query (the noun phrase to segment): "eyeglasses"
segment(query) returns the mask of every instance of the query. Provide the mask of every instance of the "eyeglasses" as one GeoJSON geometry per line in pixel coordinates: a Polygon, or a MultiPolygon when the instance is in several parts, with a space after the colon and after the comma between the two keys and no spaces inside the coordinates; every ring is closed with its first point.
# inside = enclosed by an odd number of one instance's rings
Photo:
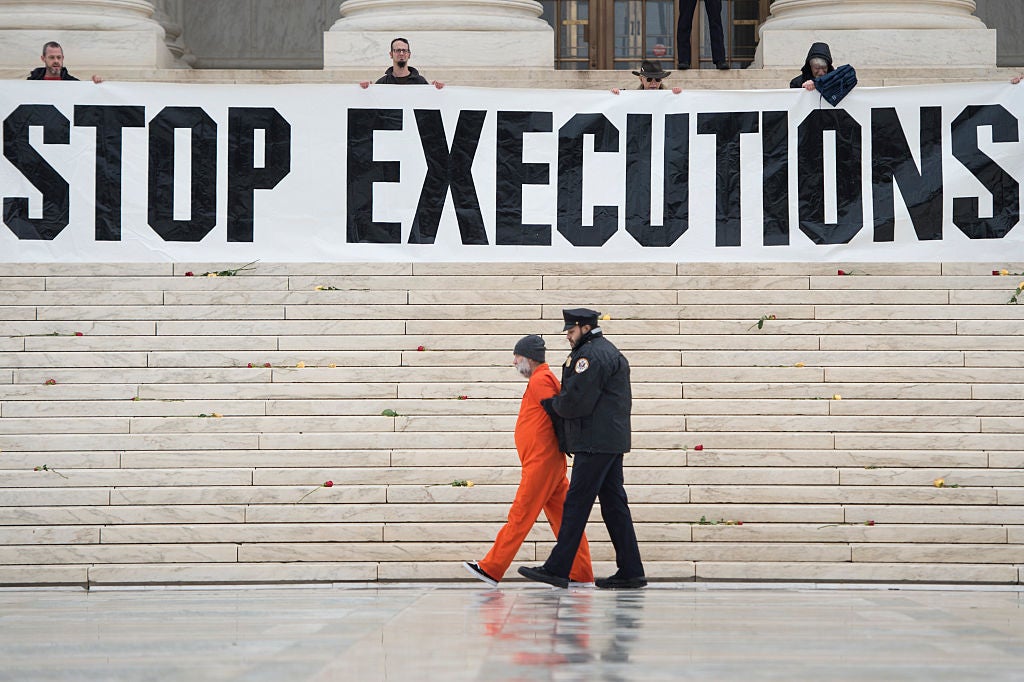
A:
{"type": "Polygon", "coordinates": [[[408,49],[394,49],[392,50],[394,53],[401,54],[410,54],[410,50],[408,49]]]}
{"type": "Polygon", "coordinates": [[[655,82],[660,83],[662,82],[662,78],[658,78],[646,77],[645,79],[647,83],[655,82]]]}

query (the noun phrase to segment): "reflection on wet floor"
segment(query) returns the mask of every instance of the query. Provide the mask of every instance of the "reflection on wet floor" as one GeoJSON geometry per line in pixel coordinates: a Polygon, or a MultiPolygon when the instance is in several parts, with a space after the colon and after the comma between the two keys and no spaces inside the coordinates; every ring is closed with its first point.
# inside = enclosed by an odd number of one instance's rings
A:
{"type": "Polygon", "coordinates": [[[1020,680],[1024,663],[1024,598],[1014,589],[875,589],[699,585],[692,584],[655,585],[644,590],[553,589],[516,583],[496,589],[463,585],[413,584],[291,588],[120,590],[100,591],[0,590],[0,680],[510,680],[968,680],[1020,680]]]}

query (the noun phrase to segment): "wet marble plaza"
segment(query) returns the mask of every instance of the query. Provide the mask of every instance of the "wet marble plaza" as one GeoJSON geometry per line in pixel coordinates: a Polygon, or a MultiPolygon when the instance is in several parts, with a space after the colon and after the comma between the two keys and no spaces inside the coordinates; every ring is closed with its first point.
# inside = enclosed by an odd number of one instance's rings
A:
{"type": "Polygon", "coordinates": [[[114,681],[279,680],[289,682],[339,680],[818,680],[1021,680],[1024,675],[1024,592],[1010,588],[803,586],[653,584],[645,590],[607,591],[585,588],[562,590],[515,582],[496,589],[482,585],[409,583],[392,585],[196,589],[0,590],[0,680],[95,680],[114,681]]]}

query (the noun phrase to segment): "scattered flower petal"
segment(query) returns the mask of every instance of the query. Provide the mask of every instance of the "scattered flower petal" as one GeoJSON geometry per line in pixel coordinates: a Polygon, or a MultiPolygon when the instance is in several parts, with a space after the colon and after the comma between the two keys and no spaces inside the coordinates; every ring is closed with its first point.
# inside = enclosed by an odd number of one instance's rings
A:
{"type": "Polygon", "coordinates": [[[209,272],[204,275],[207,277],[218,277],[218,273],[214,272],[209,272]]]}
{"type": "Polygon", "coordinates": [[[842,276],[847,275],[847,272],[841,269],[837,270],[837,276],[842,276]]]}
{"type": "Polygon", "coordinates": [[[865,523],[865,525],[869,526],[873,526],[875,525],[875,521],[873,520],[867,520],[865,523]]]}
{"type": "Polygon", "coordinates": [[[272,367],[271,363],[267,362],[263,364],[264,369],[265,368],[270,368],[272,367]]]}
{"type": "Polygon", "coordinates": [[[468,400],[468,396],[466,395],[459,395],[457,399],[460,400],[468,400]]]}
{"type": "Polygon", "coordinates": [[[219,413],[213,413],[209,416],[213,418],[218,418],[218,419],[223,417],[223,415],[219,413]]]}
{"type": "Polygon", "coordinates": [[[317,285],[314,290],[319,291],[323,291],[324,289],[323,285],[317,285]]]}

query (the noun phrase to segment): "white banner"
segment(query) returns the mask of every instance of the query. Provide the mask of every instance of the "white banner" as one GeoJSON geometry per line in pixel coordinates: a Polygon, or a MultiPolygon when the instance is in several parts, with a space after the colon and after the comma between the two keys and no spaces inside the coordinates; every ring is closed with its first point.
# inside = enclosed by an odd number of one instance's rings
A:
{"type": "Polygon", "coordinates": [[[836,108],[805,90],[648,92],[566,91],[413,86],[300,85],[260,86],[93,83],[6,82],[0,88],[4,152],[0,172],[4,227],[0,229],[0,262],[254,261],[296,262],[367,261],[727,262],[744,261],[1001,261],[1024,258],[1024,228],[1018,227],[1024,160],[1019,121],[1024,114],[1024,86],[981,84],[856,89],[836,108]]]}

